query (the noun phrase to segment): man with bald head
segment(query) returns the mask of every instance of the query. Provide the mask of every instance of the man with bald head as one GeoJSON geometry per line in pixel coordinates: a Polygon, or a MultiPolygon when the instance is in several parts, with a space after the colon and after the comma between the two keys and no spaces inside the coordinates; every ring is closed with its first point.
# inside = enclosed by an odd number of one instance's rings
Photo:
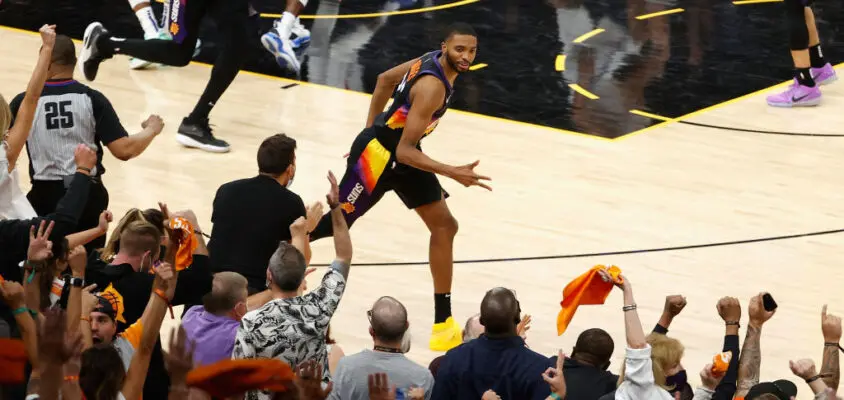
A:
{"type": "Polygon", "coordinates": [[[485,332],[476,339],[467,342],[449,351],[446,355],[439,368],[432,399],[480,399],[487,390],[492,390],[505,399],[546,399],[551,393],[550,387],[543,380],[541,374],[548,368],[554,366],[549,359],[527,348],[524,341],[517,333],[517,326],[520,321],[520,307],[513,291],[499,286],[488,291],[482,301],[480,309],[480,322],[485,332]]]}
{"type": "Polygon", "coordinates": [[[402,341],[409,327],[407,311],[403,304],[393,297],[385,296],[378,299],[367,313],[370,324],[369,332],[373,339],[373,350],[364,350],[359,353],[342,358],[338,364],[334,379],[334,386],[328,399],[358,400],[369,400],[368,375],[374,373],[387,373],[390,383],[396,386],[398,392],[405,398],[412,388],[422,388],[425,392],[425,399],[430,399],[434,383],[431,373],[424,367],[413,362],[402,354],[402,341]]]}
{"type": "MultiPolygon", "coordinates": [[[[463,329],[463,343],[473,340],[477,338],[484,333],[484,327],[480,322],[480,314],[478,313],[468,318],[463,329]]],[[[440,355],[432,360],[428,367],[429,370],[434,377],[436,379],[439,368],[446,355],[440,355]]]]}

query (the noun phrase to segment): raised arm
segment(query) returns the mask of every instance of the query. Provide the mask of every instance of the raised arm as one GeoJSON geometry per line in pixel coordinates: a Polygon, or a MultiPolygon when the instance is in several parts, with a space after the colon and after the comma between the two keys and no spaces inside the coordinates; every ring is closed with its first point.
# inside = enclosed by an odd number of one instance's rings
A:
{"type": "Polygon", "coordinates": [[[737,298],[731,297],[725,297],[720,299],[716,306],[719,314],[725,324],[725,334],[723,352],[731,351],[733,355],[731,359],[727,370],[717,386],[712,398],[716,400],[732,400],[736,391],[736,384],[738,377],[738,372],[740,352],[739,339],[738,335],[739,329],[739,322],[741,318],[741,310],[740,303],[737,298]]]}
{"type": "MultiPolygon", "coordinates": [[[[15,122],[5,139],[8,145],[7,152],[7,157],[9,164],[9,173],[13,170],[16,162],[28,138],[32,125],[41,93],[44,87],[52,57],[52,53],[56,35],[55,30],[55,25],[43,25],[39,30],[42,41],[42,45],[36,66],[28,85],[23,99],[15,117],[15,122]]],[[[0,132],[1,137],[4,132],[0,132]]]]}
{"type": "Polygon", "coordinates": [[[31,314],[26,306],[24,293],[24,289],[19,283],[11,281],[3,281],[0,285],[0,294],[6,303],[13,311],[15,320],[21,333],[26,353],[33,370],[32,374],[37,377],[40,365],[38,361],[38,352],[37,348],[38,344],[36,326],[31,314]]]}
{"type": "MultiPolygon", "coordinates": [[[[828,387],[824,381],[816,372],[816,368],[814,362],[810,359],[802,359],[795,361],[790,361],[789,364],[790,368],[795,375],[805,380],[812,390],[816,397],[826,393],[828,387]]],[[[820,398],[827,398],[825,395],[820,398]]],[[[827,397],[829,398],[835,398],[834,397],[827,397]]]]}
{"type": "Polygon", "coordinates": [[[842,322],[840,317],[827,313],[827,305],[824,305],[822,311],[822,330],[825,342],[824,344],[823,357],[820,373],[827,386],[835,391],[838,390],[840,375],[839,350],[839,344],[842,334],[842,322]]]}
{"type": "MultiPolygon", "coordinates": [[[[142,131],[132,135],[121,137],[107,143],[108,150],[117,158],[124,161],[134,158],[143,153],[157,135],[163,130],[164,124],[161,118],[156,115],[151,115],[147,120],[142,123],[142,131]]],[[[97,130],[100,131],[99,121],[97,130]]],[[[109,112],[114,113],[113,109],[109,112]]],[[[117,124],[120,124],[118,119],[117,124]]],[[[121,125],[120,129],[123,129],[121,125]]]]}
{"type": "Polygon", "coordinates": [[[69,248],[74,248],[78,246],[84,246],[95,239],[107,234],[109,224],[113,219],[112,213],[106,210],[100,214],[98,226],[87,230],[74,233],[66,236],[69,248]]]}
{"type": "Polygon", "coordinates": [[[328,173],[328,179],[331,185],[330,190],[326,197],[328,203],[331,210],[331,216],[333,233],[333,237],[335,248],[335,260],[347,267],[343,277],[348,278],[348,267],[351,262],[353,254],[352,244],[348,225],[342,213],[342,209],[340,208],[339,189],[336,178],[330,170],[328,173]]]}
{"type": "Polygon", "coordinates": [[[434,160],[421,151],[417,146],[431,122],[433,115],[442,105],[445,98],[445,86],[435,77],[428,74],[419,78],[414,84],[409,94],[411,105],[404,129],[396,150],[396,158],[399,162],[419,169],[448,177],[457,181],[465,186],[481,186],[491,191],[489,187],[480,180],[490,180],[490,178],[476,174],[473,169],[478,165],[478,161],[466,165],[455,167],[434,160]]]}
{"type": "Polygon", "coordinates": [[[386,105],[396,88],[413,65],[419,59],[413,59],[384,72],[379,75],[376,82],[376,86],[373,92],[366,124],[366,128],[372,126],[376,118],[384,109],[386,105]]]}
{"type": "MultiPolygon", "coordinates": [[[[75,332],[79,330],[81,318],[82,306],[82,292],[83,288],[80,286],[71,286],[67,302],[67,326],[68,332],[75,332]]],[[[79,245],[75,247],[72,247],[67,258],[71,271],[71,276],[74,278],[84,279],[87,261],[87,252],[83,246],[79,245]]]]}
{"type": "Polygon", "coordinates": [[[761,332],[763,324],[773,316],[774,311],[769,312],[764,309],[762,297],[765,293],[761,293],[751,298],[748,311],[749,315],[749,321],[745,340],[741,352],[740,356],[736,397],[745,397],[750,389],[755,385],[759,383],[760,376],[761,352],[760,346],[761,332]]]}
{"type": "Polygon", "coordinates": [[[664,308],[661,316],[653,331],[654,333],[667,334],[669,327],[675,317],[681,313],[687,303],[685,298],[680,295],[671,295],[666,296],[664,308]]]}

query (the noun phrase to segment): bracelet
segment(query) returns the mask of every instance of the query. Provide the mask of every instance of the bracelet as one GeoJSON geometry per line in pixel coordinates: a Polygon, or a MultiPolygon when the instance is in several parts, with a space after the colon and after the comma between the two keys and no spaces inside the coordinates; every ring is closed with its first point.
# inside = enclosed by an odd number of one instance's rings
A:
{"type": "Polygon", "coordinates": [[[19,308],[18,308],[13,311],[13,315],[17,316],[17,315],[25,313],[31,310],[25,307],[21,307],[19,308]]]}
{"type": "Polygon", "coordinates": [[[738,321],[727,321],[726,320],[725,325],[730,326],[735,326],[740,327],[740,322],[738,321]]]}
{"type": "Polygon", "coordinates": [[[30,309],[28,309],[28,311],[31,315],[33,318],[37,317],[38,313],[37,311],[30,309]]]}
{"type": "Polygon", "coordinates": [[[819,379],[821,379],[822,375],[819,374],[805,380],[806,383],[808,384],[813,382],[819,379]]]}
{"type": "Polygon", "coordinates": [[[154,293],[162,299],[167,305],[168,306],[171,317],[171,319],[175,319],[174,313],[172,307],[168,298],[164,292],[160,289],[156,289],[155,288],[154,293]]]}
{"type": "Polygon", "coordinates": [[[77,166],[76,170],[81,170],[89,173],[93,170],[90,168],[81,166],[77,166]]]}
{"type": "Polygon", "coordinates": [[[64,381],[68,382],[77,381],[79,380],[79,376],[77,375],[69,375],[71,376],[66,376],[64,377],[64,381]]]}
{"type": "Polygon", "coordinates": [[[90,323],[90,317],[86,316],[82,316],[81,315],[80,320],[85,321],[90,323]]]}
{"type": "Polygon", "coordinates": [[[561,398],[557,393],[553,392],[552,392],[549,397],[555,400],[562,400],[562,396],[561,398]]]}
{"type": "Polygon", "coordinates": [[[624,312],[636,310],[637,309],[637,305],[635,304],[630,304],[632,305],[627,305],[623,306],[623,310],[624,312]]]}
{"type": "Polygon", "coordinates": [[[824,345],[826,347],[839,347],[839,343],[833,342],[825,342],[824,345]]]}

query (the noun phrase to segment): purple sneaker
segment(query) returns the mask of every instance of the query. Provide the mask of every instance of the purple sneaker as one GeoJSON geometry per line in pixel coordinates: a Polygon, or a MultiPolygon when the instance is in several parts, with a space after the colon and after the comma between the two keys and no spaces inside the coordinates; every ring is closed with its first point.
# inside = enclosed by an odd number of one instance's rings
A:
{"type": "Polygon", "coordinates": [[[818,85],[826,85],[835,82],[837,79],[837,75],[835,70],[831,64],[827,62],[827,64],[820,68],[811,68],[811,75],[818,85]]]}
{"type": "Polygon", "coordinates": [[[821,92],[817,84],[813,87],[802,86],[795,81],[787,90],[779,94],[773,95],[767,97],[767,102],[770,106],[777,107],[784,107],[788,108],[793,107],[817,106],[821,100],[821,92]]]}

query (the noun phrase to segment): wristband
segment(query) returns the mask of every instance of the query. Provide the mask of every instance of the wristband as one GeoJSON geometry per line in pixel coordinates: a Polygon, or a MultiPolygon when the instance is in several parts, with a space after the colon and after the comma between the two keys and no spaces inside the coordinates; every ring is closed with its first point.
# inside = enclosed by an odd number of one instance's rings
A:
{"type": "Polygon", "coordinates": [[[30,313],[33,318],[37,317],[38,313],[37,311],[31,309],[27,309],[29,313],[30,313]]]}
{"type": "Polygon", "coordinates": [[[740,327],[740,322],[738,321],[727,321],[726,320],[725,325],[730,326],[735,326],[740,327]]]}
{"type": "Polygon", "coordinates": [[[556,393],[552,392],[549,397],[555,400],[562,400],[562,398],[556,393]]]}
{"type": "Polygon", "coordinates": [[[839,347],[839,343],[833,342],[825,342],[824,344],[825,348],[826,346],[833,347],[839,347]]]}
{"type": "Polygon", "coordinates": [[[77,166],[77,170],[81,170],[89,173],[93,170],[90,168],[81,166],[77,166]]]}
{"type": "Polygon", "coordinates": [[[175,319],[174,313],[171,305],[170,304],[169,300],[165,293],[160,289],[156,289],[155,288],[154,293],[162,299],[167,305],[168,306],[171,317],[171,319],[175,319]]]}
{"type": "Polygon", "coordinates": [[[90,323],[90,317],[86,316],[82,316],[81,315],[80,320],[85,321],[90,323]]]}
{"type": "Polygon", "coordinates": [[[22,307],[18,308],[13,311],[13,315],[17,316],[17,315],[25,313],[31,311],[27,308],[25,307],[22,307]]]}
{"type": "Polygon", "coordinates": [[[627,305],[623,306],[623,310],[624,312],[636,310],[637,309],[637,305],[635,304],[630,304],[632,305],[627,305]]]}
{"type": "Polygon", "coordinates": [[[69,382],[77,381],[79,380],[79,376],[77,375],[69,375],[71,376],[66,376],[64,377],[64,381],[69,382]]]}
{"type": "Polygon", "coordinates": [[[821,379],[822,375],[819,374],[805,380],[806,383],[808,384],[813,382],[819,379],[821,379]]]}

